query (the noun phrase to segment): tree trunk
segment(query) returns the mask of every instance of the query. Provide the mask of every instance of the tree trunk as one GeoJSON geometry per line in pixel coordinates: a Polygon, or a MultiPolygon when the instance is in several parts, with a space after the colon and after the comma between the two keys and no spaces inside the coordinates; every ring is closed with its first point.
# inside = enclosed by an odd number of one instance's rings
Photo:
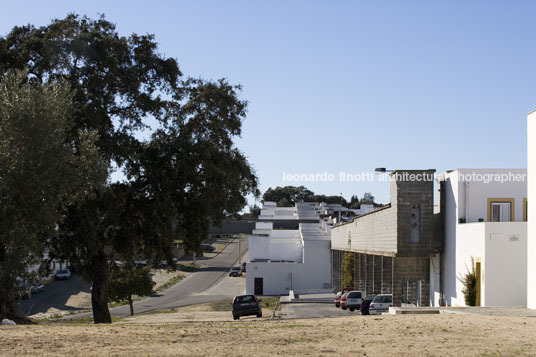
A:
{"type": "Polygon", "coordinates": [[[130,315],[133,316],[134,314],[133,301],[132,297],[129,297],[128,301],[130,306],[130,315]]]}
{"type": "Polygon", "coordinates": [[[27,324],[32,323],[32,321],[19,312],[16,308],[14,293],[12,282],[9,276],[0,276],[0,321],[6,318],[14,321],[18,324],[27,324]]]}
{"type": "Polygon", "coordinates": [[[93,318],[95,324],[102,323],[111,323],[111,316],[108,307],[109,270],[108,261],[106,255],[102,249],[93,260],[92,265],[92,271],[93,277],[91,301],[92,302],[93,318]]]}
{"type": "Polygon", "coordinates": [[[7,318],[11,319],[13,314],[15,311],[15,301],[13,295],[13,291],[9,287],[11,284],[11,282],[7,281],[2,277],[0,284],[1,284],[0,295],[0,320],[7,318]]]}

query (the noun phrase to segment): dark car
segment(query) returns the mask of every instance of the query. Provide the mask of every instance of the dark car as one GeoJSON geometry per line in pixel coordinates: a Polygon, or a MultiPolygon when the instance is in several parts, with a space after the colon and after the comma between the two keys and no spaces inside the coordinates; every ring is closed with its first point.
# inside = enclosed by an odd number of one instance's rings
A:
{"type": "Polygon", "coordinates": [[[212,244],[208,243],[203,243],[205,244],[201,244],[202,249],[207,252],[212,252],[216,249],[215,248],[212,244]]]}
{"type": "Polygon", "coordinates": [[[367,295],[363,301],[362,301],[360,310],[362,315],[368,315],[370,314],[369,309],[371,302],[374,298],[377,295],[367,295]]]}
{"type": "Polygon", "coordinates": [[[246,271],[246,262],[243,262],[241,266],[241,271],[245,273],[246,271]]]}
{"type": "Polygon", "coordinates": [[[232,302],[232,309],[233,319],[238,320],[242,316],[256,315],[258,318],[262,317],[262,310],[260,304],[261,300],[256,298],[256,296],[252,295],[238,295],[240,296],[235,296],[232,302]]]}

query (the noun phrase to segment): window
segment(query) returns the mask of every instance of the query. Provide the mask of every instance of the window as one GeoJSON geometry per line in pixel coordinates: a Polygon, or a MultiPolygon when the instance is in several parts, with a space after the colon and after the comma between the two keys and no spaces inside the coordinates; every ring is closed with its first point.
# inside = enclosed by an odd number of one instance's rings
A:
{"type": "Polygon", "coordinates": [[[488,222],[505,222],[514,221],[514,202],[515,202],[513,198],[488,198],[488,222]]]}
{"type": "Polygon", "coordinates": [[[411,209],[410,224],[410,242],[413,243],[420,243],[420,206],[418,205],[412,205],[411,209]]]}

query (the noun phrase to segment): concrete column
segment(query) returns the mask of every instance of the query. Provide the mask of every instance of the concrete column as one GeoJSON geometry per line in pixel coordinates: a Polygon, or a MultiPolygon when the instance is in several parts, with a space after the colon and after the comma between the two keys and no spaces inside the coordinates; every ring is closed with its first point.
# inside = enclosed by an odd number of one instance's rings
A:
{"type": "Polygon", "coordinates": [[[527,307],[531,309],[536,309],[536,110],[528,115],[527,122],[527,147],[528,151],[527,156],[528,192],[527,196],[528,212],[527,235],[527,307]]]}

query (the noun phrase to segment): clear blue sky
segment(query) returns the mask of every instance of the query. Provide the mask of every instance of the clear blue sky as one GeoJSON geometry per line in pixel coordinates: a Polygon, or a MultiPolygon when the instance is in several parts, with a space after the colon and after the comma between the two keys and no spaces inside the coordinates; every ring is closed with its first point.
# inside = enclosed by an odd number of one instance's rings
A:
{"type": "MultiPolygon", "coordinates": [[[[120,34],[154,33],[164,55],[175,57],[186,75],[215,79],[223,77],[243,85],[242,97],[250,102],[248,116],[237,144],[246,154],[257,171],[263,191],[270,186],[283,185],[282,173],[357,173],[381,166],[389,168],[435,168],[439,172],[456,168],[526,168],[526,114],[536,108],[536,29],[534,25],[535,1],[249,1],[0,1],[0,34],[4,35],[16,24],[46,25],[53,18],[75,12],[93,17],[100,13],[116,24],[120,34]]],[[[302,183],[317,193],[350,195],[371,191],[381,203],[389,200],[388,184],[384,182],[360,183],[336,182],[302,183]]]]}

